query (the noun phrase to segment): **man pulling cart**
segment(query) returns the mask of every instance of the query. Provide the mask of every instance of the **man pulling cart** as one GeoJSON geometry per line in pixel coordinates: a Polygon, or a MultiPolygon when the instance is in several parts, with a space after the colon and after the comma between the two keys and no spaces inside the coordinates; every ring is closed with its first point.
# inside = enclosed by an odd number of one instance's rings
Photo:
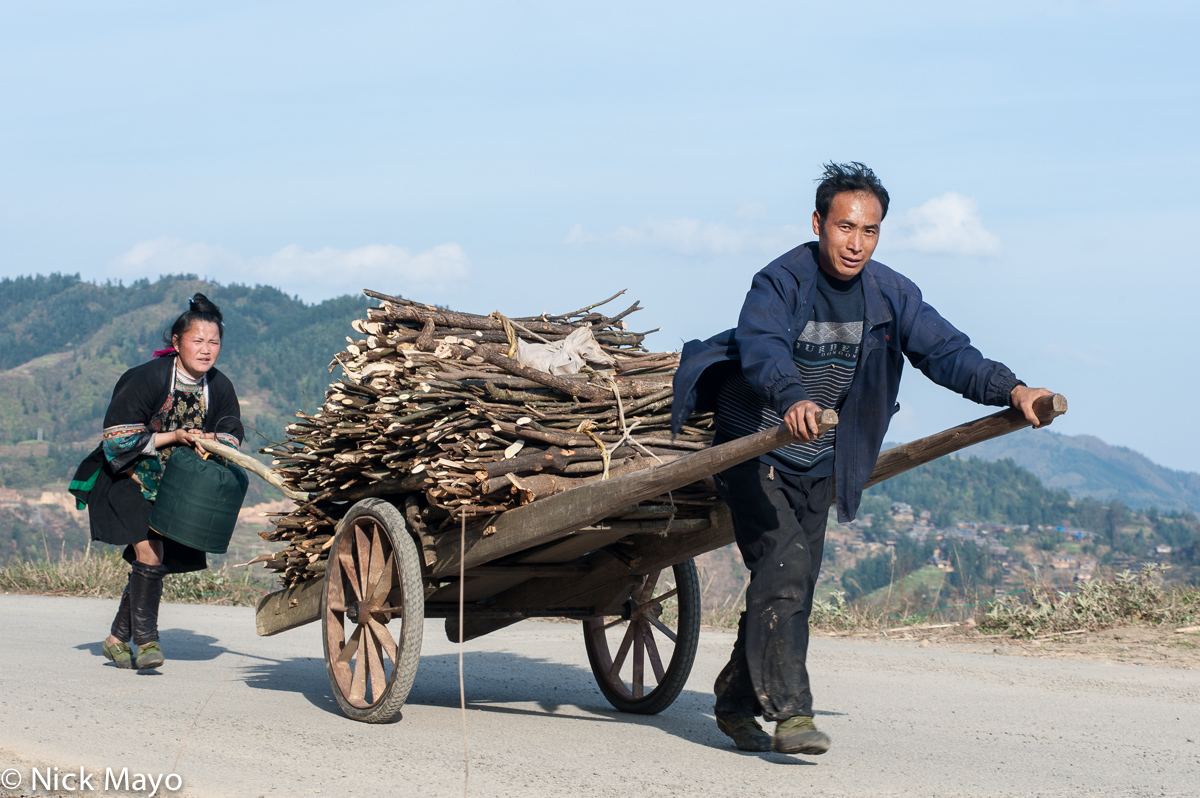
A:
{"type": "Polygon", "coordinates": [[[715,682],[717,725],[743,750],[820,754],[829,749],[830,738],[813,723],[813,702],[806,662],[811,607],[821,564],[828,509],[835,502],[840,522],[852,521],[876,462],[896,403],[904,357],[935,382],[980,404],[1016,407],[1033,426],[1040,426],[1033,404],[1051,391],[1026,387],[1004,364],[984,358],[968,338],[932,309],[913,282],[872,258],[890,198],[873,171],[859,163],[827,165],[817,189],[811,228],[818,238],[782,255],[755,275],[735,329],[685,345],[675,381],[673,423],[676,430],[696,411],[716,411],[715,445],[785,425],[795,440],[775,450],[717,473],[718,492],[730,509],[737,542],[751,577],[731,659],[715,682]],[[826,432],[818,428],[821,409],[836,409],[840,423],[826,432]],[[755,719],[760,716],[777,724],[769,736],[755,719]]]}

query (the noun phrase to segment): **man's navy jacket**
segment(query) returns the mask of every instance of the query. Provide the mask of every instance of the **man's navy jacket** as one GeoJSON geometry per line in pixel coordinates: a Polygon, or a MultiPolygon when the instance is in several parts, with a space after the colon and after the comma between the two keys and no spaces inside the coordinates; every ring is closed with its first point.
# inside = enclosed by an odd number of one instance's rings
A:
{"type": "MultiPolygon", "coordinates": [[[[1021,383],[1004,364],[984,358],[968,338],[925,303],[916,284],[883,264],[871,259],[861,272],[865,306],[862,345],[854,379],[841,407],[835,442],[836,497],[839,521],[847,522],[856,516],[864,486],[874,469],[890,420],[899,407],[897,401],[904,356],[931,380],[980,404],[1008,406],[1012,389],[1021,383]]],[[[685,344],[675,379],[671,426],[676,433],[693,413],[716,410],[716,395],[727,372],[739,364],[746,379],[781,417],[796,402],[809,399],[792,356],[794,343],[812,315],[817,268],[817,242],[806,243],[776,259],[755,276],[736,326],[705,341],[694,340],[685,344]]]]}

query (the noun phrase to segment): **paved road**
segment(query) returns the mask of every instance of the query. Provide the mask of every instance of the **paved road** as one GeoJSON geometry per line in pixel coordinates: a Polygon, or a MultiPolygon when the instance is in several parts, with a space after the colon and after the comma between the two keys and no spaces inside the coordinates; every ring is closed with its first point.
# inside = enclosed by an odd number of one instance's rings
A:
{"type": "MultiPolygon", "coordinates": [[[[811,647],[821,726],[833,736],[834,748],[823,757],[742,754],[731,749],[712,721],[710,687],[733,641],[728,633],[705,631],[692,679],[676,704],[658,717],[627,716],[611,710],[594,685],[576,625],[527,622],[468,644],[466,657],[471,796],[956,796],[1200,795],[1200,672],[971,653],[949,647],[816,638],[811,647]]],[[[163,608],[163,643],[170,660],[160,672],[139,674],[104,664],[98,648],[115,606],[111,601],[0,595],[0,758],[0,769],[17,766],[25,788],[0,794],[29,794],[29,766],[155,774],[177,772],[185,782],[179,796],[458,796],[463,792],[463,755],[455,647],[446,641],[440,623],[430,622],[416,685],[400,722],[376,727],[345,720],[330,697],[316,626],[258,639],[249,609],[170,605],[163,608]]]]}

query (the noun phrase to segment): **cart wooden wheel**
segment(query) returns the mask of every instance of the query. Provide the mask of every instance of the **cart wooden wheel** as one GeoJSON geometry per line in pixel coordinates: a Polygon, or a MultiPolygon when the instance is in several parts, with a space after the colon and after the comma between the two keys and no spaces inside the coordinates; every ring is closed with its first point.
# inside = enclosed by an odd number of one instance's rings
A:
{"type": "Polygon", "coordinates": [[[610,703],[620,711],[642,714],[655,714],[667,708],[678,696],[690,675],[697,649],[700,625],[700,592],[696,567],[691,559],[665,570],[649,574],[623,607],[620,615],[592,618],[584,621],[585,644],[592,669],[601,690],[610,703]]]}
{"type": "Polygon", "coordinates": [[[385,723],[397,715],[408,697],[417,669],[421,649],[424,617],[424,594],[418,552],[400,513],[385,500],[370,498],[354,504],[342,520],[332,541],[321,605],[322,633],[327,672],[335,699],[347,717],[364,722],[385,723]]]}

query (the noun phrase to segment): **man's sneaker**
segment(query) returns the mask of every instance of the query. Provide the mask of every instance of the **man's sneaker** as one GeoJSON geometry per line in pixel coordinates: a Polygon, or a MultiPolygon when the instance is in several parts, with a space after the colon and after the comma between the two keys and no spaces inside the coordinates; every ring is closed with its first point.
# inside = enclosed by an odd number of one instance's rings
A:
{"type": "Polygon", "coordinates": [[[772,750],[780,753],[818,755],[825,753],[829,748],[831,743],[830,736],[816,729],[812,716],[796,716],[777,723],[772,742],[772,750]]]}
{"type": "Polygon", "coordinates": [[[102,653],[106,659],[114,663],[118,668],[129,669],[133,668],[132,656],[132,652],[129,646],[122,642],[111,645],[105,640],[102,645],[102,653]]]}
{"type": "Polygon", "coordinates": [[[159,667],[163,665],[166,660],[157,640],[138,646],[138,654],[136,660],[136,665],[137,669],[151,669],[159,667]]]}
{"type": "Polygon", "coordinates": [[[717,723],[720,730],[734,740],[736,746],[739,750],[761,752],[771,751],[772,745],[772,739],[753,717],[731,718],[725,718],[717,717],[717,723]]]}

